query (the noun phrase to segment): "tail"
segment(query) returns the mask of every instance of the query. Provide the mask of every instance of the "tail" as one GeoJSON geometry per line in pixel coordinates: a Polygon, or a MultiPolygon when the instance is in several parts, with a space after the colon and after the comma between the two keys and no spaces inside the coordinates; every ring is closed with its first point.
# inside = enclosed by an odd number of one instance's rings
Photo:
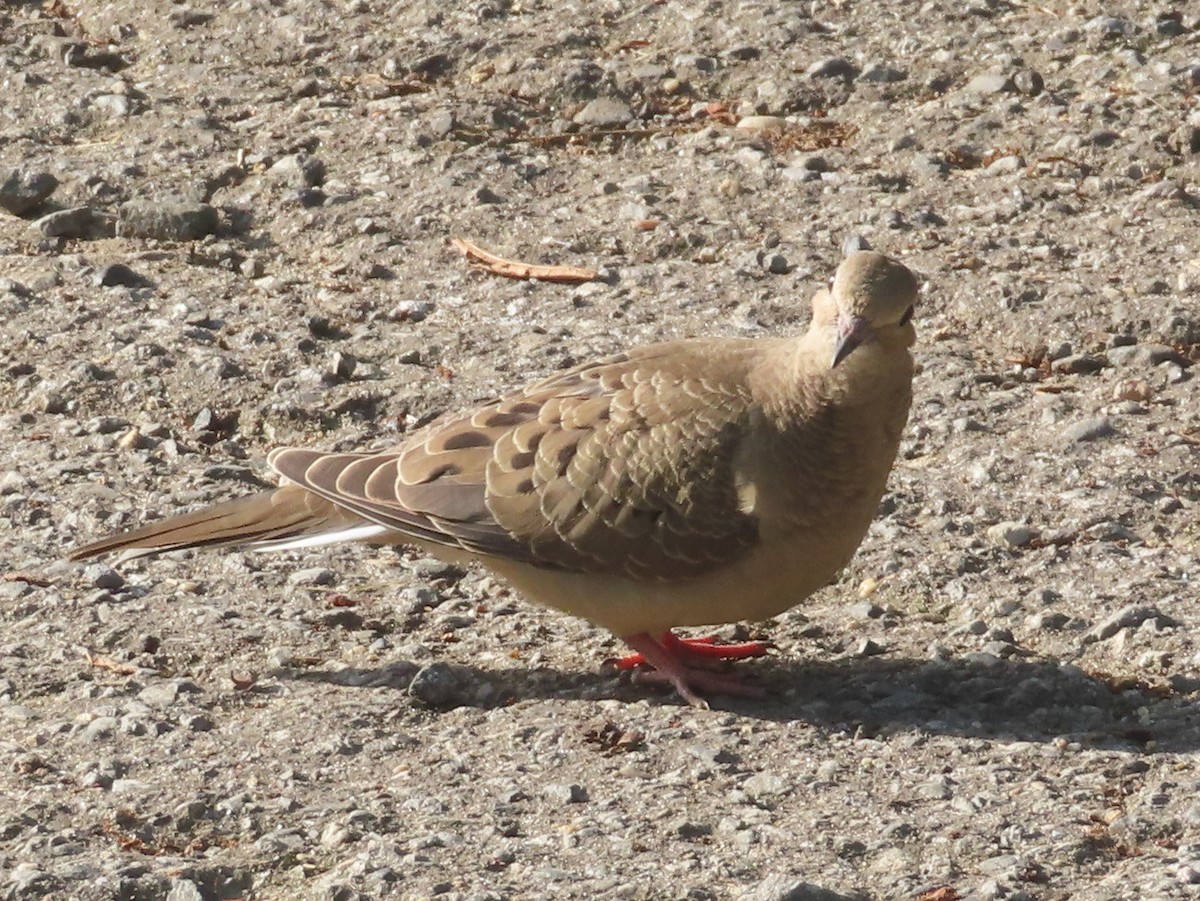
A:
{"type": "Polygon", "coordinates": [[[384,533],[388,530],[340,508],[320,497],[295,485],[288,485],[274,490],[215,505],[195,512],[173,517],[126,532],[110,536],[74,549],[68,559],[77,561],[116,551],[125,552],[126,559],[188,548],[242,546],[263,550],[280,550],[319,545],[337,541],[363,539],[384,533]]]}

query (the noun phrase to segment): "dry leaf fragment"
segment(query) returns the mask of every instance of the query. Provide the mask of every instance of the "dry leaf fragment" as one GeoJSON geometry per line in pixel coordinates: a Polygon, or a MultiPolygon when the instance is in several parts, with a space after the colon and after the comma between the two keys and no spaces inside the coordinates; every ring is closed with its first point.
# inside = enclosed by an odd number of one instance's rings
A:
{"type": "Polygon", "coordinates": [[[917,901],[958,901],[961,897],[954,887],[947,885],[943,885],[924,892],[917,896],[917,901]]]}
{"type": "Polygon", "coordinates": [[[131,675],[137,672],[137,667],[127,663],[123,663],[116,661],[109,657],[96,654],[85,648],[84,655],[89,665],[98,668],[105,669],[120,675],[131,675]]]}
{"type": "Polygon", "coordinates": [[[598,274],[596,270],[580,267],[532,264],[505,259],[482,249],[473,243],[464,239],[454,238],[450,241],[475,267],[503,277],[522,280],[529,279],[570,284],[594,281],[598,274]]]}

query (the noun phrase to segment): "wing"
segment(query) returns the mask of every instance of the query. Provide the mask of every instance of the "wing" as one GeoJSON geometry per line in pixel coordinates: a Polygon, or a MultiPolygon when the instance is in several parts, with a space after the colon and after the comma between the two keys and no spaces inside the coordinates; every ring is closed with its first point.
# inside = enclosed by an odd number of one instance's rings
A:
{"type": "Polygon", "coordinates": [[[663,344],[575,368],[465,414],[432,425],[394,450],[376,454],[332,454],[285,448],[273,452],[269,463],[286,478],[357,515],[408,536],[491,556],[571,571],[615,573],[639,580],[687,578],[732,561],[746,552],[757,539],[757,522],[740,508],[734,458],[749,420],[749,395],[744,370],[751,343],[721,341],[719,358],[709,341],[663,344]]]}

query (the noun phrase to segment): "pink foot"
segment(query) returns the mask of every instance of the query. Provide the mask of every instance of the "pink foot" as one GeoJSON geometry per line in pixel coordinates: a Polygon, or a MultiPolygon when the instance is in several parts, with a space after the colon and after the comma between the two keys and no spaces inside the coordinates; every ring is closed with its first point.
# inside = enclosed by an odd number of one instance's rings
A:
{"type": "Polygon", "coordinates": [[[763,655],[769,645],[760,641],[725,645],[717,645],[713,636],[696,639],[680,639],[668,630],[659,641],[646,632],[623,636],[623,640],[638,652],[615,661],[618,668],[628,670],[643,664],[654,668],[650,671],[634,674],[637,681],[670,684],[692,707],[707,708],[708,704],[697,692],[706,692],[760,698],[765,692],[758,687],[746,685],[738,675],[717,673],[689,664],[688,658],[702,665],[716,659],[739,659],[763,655]]]}

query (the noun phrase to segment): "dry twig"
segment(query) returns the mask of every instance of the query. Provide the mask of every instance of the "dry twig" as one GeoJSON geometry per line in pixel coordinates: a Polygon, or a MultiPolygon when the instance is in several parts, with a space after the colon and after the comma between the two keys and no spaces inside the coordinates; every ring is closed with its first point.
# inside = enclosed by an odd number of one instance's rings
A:
{"type": "Polygon", "coordinates": [[[531,279],[559,283],[574,284],[596,280],[598,274],[596,270],[580,267],[532,264],[509,260],[500,257],[483,250],[473,243],[464,239],[452,238],[451,242],[475,267],[503,277],[522,280],[531,279]]]}

